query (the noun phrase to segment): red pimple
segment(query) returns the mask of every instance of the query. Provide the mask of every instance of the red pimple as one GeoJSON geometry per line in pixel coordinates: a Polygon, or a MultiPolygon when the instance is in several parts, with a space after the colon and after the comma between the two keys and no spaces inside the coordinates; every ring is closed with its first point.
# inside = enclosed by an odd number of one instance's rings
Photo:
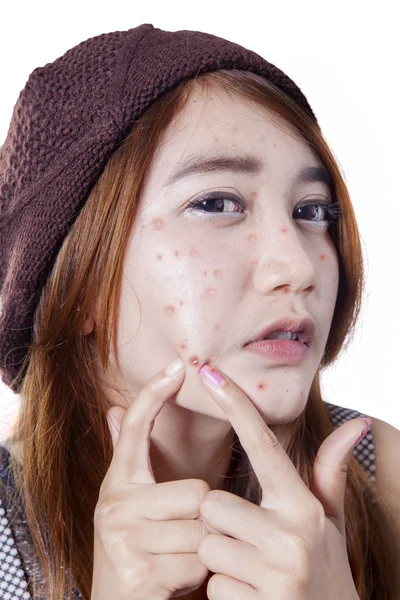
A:
{"type": "Polygon", "coordinates": [[[203,271],[203,276],[207,276],[207,271],[203,271]]]}
{"type": "Polygon", "coordinates": [[[217,290],[214,288],[208,288],[207,290],[207,294],[209,297],[214,296],[217,294],[217,290]]]}
{"type": "Polygon", "coordinates": [[[267,385],[263,382],[259,382],[257,385],[257,389],[259,390],[266,389],[267,385]]]}
{"type": "Polygon", "coordinates": [[[257,191],[253,191],[253,193],[252,191],[250,195],[253,197],[256,197],[257,195],[257,191]]]}
{"type": "Polygon", "coordinates": [[[198,255],[198,251],[197,250],[193,245],[190,250],[190,255],[193,256],[193,257],[198,255]]]}
{"type": "Polygon", "coordinates": [[[220,328],[219,324],[216,324],[214,329],[216,330],[214,331],[218,331],[220,328]]]}
{"type": "Polygon", "coordinates": [[[175,309],[174,306],[170,305],[169,305],[165,307],[164,310],[168,315],[173,315],[175,313],[175,309]]]}
{"type": "Polygon", "coordinates": [[[257,235],[252,233],[248,234],[247,238],[249,242],[255,242],[257,238],[257,235]]]}
{"type": "Polygon", "coordinates": [[[164,223],[163,219],[159,218],[155,218],[152,223],[153,223],[153,229],[159,230],[163,228],[164,224],[164,223]]]}
{"type": "Polygon", "coordinates": [[[185,349],[186,348],[186,344],[185,343],[181,343],[180,345],[180,349],[185,349]]]}
{"type": "Polygon", "coordinates": [[[290,290],[288,286],[284,288],[284,293],[287,294],[291,291],[290,290]]]}
{"type": "Polygon", "coordinates": [[[174,251],[175,256],[179,256],[180,252],[177,250],[174,251]]]}
{"type": "Polygon", "coordinates": [[[158,260],[162,260],[162,255],[158,254],[157,257],[158,260]]]}
{"type": "Polygon", "coordinates": [[[180,306],[183,306],[184,303],[185,302],[181,301],[179,302],[180,306]]]}
{"type": "Polygon", "coordinates": [[[218,269],[214,269],[216,270],[213,270],[213,274],[216,279],[222,279],[222,271],[218,269]]]}
{"type": "Polygon", "coordinates": [[[282,228],[281,231],[282,233],[286,233],[288,231],[287,228],[282,228]]]}
{"type": "Polygon", "coordinates": [[[199,362],[200,362],[197,356],[191,356],[188,362],[193,366],[198,366],[199,362]]]}
{"type": "Polygon", "coordinates": [[[323,255],[320,255],[320,260],[323,261],[326,259],[326,255],[325,254],[321,254],[323,255]]]}

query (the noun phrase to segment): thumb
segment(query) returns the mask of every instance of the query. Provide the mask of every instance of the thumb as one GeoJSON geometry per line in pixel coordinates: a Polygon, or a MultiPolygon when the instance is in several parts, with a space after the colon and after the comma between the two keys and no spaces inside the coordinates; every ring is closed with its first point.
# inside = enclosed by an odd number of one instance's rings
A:
{"type": "Polygon", "coordinates": [[[323,506],[327,517],[333,522],[345,539],[345,523],[344,504],[347,476],[348,464],[355,446],[360,442],[369,430],[372,422],[369,418],[360,417],[346,422],[329,435],[320,446],[313,467],[313,476],[310,490],[323,506]]]}
{"type": "Polygon", "coordinates": [[[127,410],[120,406],[113,406],[107,413],[107,421],[112,439],[113,449],[115,449],[119,434],[122,419],[126,411],[127,410]]]}

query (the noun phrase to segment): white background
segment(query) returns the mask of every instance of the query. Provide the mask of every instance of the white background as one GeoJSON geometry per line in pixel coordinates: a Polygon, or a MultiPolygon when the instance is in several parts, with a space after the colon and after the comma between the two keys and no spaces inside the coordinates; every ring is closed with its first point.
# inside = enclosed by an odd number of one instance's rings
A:
{"type": "MultiPolygon", "coordinates": [[[[323,377],[324,399],[341,406],[355,409],[388,422],[400,429],[398,351],[400,335],[397,323],[399,307],[398,294],[400,239],[398,232],[399,197],[396,175],[399,171],[399,63],[400,49],[396,1],[338,0],[286,0],[237,2],[222,0],[194,2],[171,0],[139,2],[69,0],[65,3],[35,0],[2,3],[0,21],[0,146],[5,139],[14,104],[32,69],[54,60],[76,44],[97,34],[131,28],[145,22],[170,31],[184,29],[197,30],[219,35],[255,51],[287,73],[302,89],[314,110],[327,140],[339,162],[351,193],[362,237],[367,268],[367,296],[358,332],[350,348],[323,377]]],[[[0,439],[5,436],[20,399],[0,382],[0,439]]]]}

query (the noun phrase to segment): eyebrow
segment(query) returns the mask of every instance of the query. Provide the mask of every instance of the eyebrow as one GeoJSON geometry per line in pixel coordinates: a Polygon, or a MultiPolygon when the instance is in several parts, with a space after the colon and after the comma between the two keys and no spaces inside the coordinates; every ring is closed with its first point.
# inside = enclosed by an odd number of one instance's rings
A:
{"type": "MultiPolygon", "coordinates": [[[[232,171],[233,172],[257,175],[262,171],[264,164],[262,160],[254,155],[248,154],[241,156],[222,155],[211,156],[200,155],[190,157],[173,172],[168,179],[165,185],[167,187],[175,183],[182,178],[195,174],[210,172],[232,171]]],[[[329,170],[325,165],[321,164],[322,165],[306,167],[300,170],[294,179],[294,183],[304,183],[321,182],[333,186],[334,182],[333,178],[329,170]]]]}

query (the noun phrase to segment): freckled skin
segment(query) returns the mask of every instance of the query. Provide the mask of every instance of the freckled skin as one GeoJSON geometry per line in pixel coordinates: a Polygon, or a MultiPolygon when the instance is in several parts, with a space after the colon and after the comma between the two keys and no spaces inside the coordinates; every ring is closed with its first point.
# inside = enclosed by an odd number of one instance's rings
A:
{"type": "Polygon", "coordinates": [[[298,206],[313,197],[329,199],[329,186],[316,182],[291,188],[289,184],[302,168],[320,164],[311,148],[283,119],[239,96],[232,95],[219,88],[208,96],[199,90],[192,91],[185,106],[168,127],[148,169],[124,261],[118,316],[116,325],[119,371],[114,353],[110,352],[109,374],[122,389],[121,395],[109,396],[116,403],[128,405],[134,402],[149,379],[180,355],[186,367],[184,382],[176,394],[166,402],[154,423],[150,441],[160,449],[153,467],[157,481],[194,477],[204,479],[212,486],[218,487],[230,461],[222,462],[219,469],[209,469],[219,456],[230,452],[232,428],[226,415],[210,396],[201,381],[198,368],[208,359],[230,377],[250,399],[268,424],[292,422],[305,409],[311,385],[323,355],[335,306],[338,286],[338,258],[328,231],[307,227],[293,216],[290,228],[287,221],[298,206]],[[306,360],[299,364],[281,366],[246,350],[243,345],[265,327],[289,313],[309,314],[316,322],[317,336],[306,360]],[[187,177],[166,188],[165,183],[180,163],[193,155],[219,154],[239,155],[253,154],[265,164],[258,174],[212,171],[187,177]],[[243,200],[246,208],[243,214],[235,203],[226,203],[223,214],[213,216],[212,204],[208,213],[188,208],[187,204],[206,192],[226,190],[243,200]],[[206,289],[215,289],[218,293],[210,298],[206,289]],[[288,231],[282,236],[282,224],[286,221],[288,231]],[[211,275],[205,286],[203,272],[211,275]]]}

